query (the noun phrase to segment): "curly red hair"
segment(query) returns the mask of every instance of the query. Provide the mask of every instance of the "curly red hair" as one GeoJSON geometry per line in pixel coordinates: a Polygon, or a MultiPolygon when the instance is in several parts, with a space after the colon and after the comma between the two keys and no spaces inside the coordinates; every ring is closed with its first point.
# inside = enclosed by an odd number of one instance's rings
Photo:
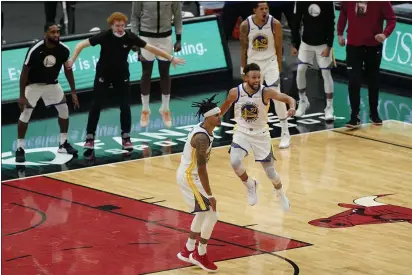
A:
{"type": "Polygon", "coordinates": [[[115,22],[113,21],[124,21],[125,24],[127,24],[128,18],[126,15],[120,12],[115,12],[111,14],[107,19],[108,24],[111,25],[115,22]]]}

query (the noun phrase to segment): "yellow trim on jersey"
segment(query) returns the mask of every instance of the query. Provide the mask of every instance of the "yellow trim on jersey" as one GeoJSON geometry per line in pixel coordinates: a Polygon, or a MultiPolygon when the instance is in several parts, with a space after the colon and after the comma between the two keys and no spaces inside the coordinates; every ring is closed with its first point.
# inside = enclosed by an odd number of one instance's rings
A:
{"type": "Polygon", "coordinates": [[[192,151],[191,162],[189,166],[186,170],[185,172],[186,174],[186,179],[188,183],[190,188],[191,188],[193,193],[194,193],[195,197],[198,202],[201,209],[202,210],[206,210],[207,208],[203,199],[200,193],[197,189],[192,177],[192,172],[194,168],[196,165],[196,149],[193,148],[192,151]]]}

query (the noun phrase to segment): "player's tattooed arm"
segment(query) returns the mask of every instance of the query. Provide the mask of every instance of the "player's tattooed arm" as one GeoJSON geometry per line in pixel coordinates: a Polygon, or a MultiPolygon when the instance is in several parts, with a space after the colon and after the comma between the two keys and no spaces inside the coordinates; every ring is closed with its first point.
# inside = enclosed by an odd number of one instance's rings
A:
{"type": "Polygon", "coordinates": [[[196,155],[198,171],[199,178],[201,182],[204,189],[208,195],[212,195],[207,170],[208,153],[208,149],[210,144],[210,139],[203,133],[199,133],[194,136],[194,140],[191,141],[193,142],[194,141],[194,146],[196,150],[196,155]]]}
{"type": "MultiPolygon", "coordinates": [[[[247,58],[248,42],[249,44],[248,37],[249,28],[248,24],[248,20],[245,20],[241,23],[240,28],[240,35],[239,39],[241,44],[241,60],[240,58],[242,68],[245,68],[247,64],[247,58]]],[[[243,72],[240,73],[243,74],[243,72]]]]}
{"type": "Polygon", "coordinates": [[[225,101],[220,108],[221,110],[221,116],[222,116],[229,110],[232,105],[238,98],[238,93],[237,88],[232,88],[229,92],[227,97],[225,101]]]}

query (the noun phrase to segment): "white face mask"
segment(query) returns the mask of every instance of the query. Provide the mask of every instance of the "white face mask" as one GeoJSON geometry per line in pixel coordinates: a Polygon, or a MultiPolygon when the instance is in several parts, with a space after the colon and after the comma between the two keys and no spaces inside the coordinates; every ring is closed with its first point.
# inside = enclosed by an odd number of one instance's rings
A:
{"type": "Polygon", "coordinates": [[[125,32],[122,33],[124,34],[120,34],[118,33],[113,31],[113,34],[117,37],[121,37],[125,35],[125,32]]]}

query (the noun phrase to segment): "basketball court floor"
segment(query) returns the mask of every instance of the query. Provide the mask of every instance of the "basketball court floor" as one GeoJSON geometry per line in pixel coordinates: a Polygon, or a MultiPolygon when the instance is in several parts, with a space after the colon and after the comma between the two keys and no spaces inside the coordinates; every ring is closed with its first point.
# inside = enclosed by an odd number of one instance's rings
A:
{"type": "MultiPolygon", "coordinates": [[[[315,97],[309,113],[302,119],[290,119],[292,146],[287,150],[275,150],[276,168],[281,176],[292,207],[286,214],[281,211],[271,186],[259,164],[249,157],[245,164],[249,173],[261,182],[258,190],[259,203],[251,208],[247,203],[246,190],[231,169],[228,154],[233,125],[229,117],[216,132],[216,143],[209,162],[209,175],[212,189],[217,199],[219,218],[208,247],[210,257],[219,265],[219,274],[308,274],[312,275],[349,274],[393,274],[411,275],[412,246],[412,99],[382,92],[379,110],[385,122],[381,127],[368,124],[357,130],[348,130],[342,127],[348,118],[348,101],[345,83],[335,83],[335,123],[327,126],[323,119],[323,98],[315,97]]],[[[197,121],[189,103],[218,92],[221,103],[227,92],[222,90],[200,95],[172,99],[174,127],[164,130],[159,116],[153,115],[151,124],[147,130],[140,129],[139,121],[140,106],[133,106],[133,140],[136,150],[130,155],[120,149],[119,109],[108,109],[101,115],[98,133],[100,142],[93,155],[83,156],[83,150],[76,159],[56,154],[58,139],[58,127],[56,119],[48,119],[32,122],[28,130],[26,164],[17,166],[14,160],[16,125],[2,126],[2,274],[17,275],[57,274],[62,275],[206,274],[201,269],[179,261],[176,256],[185,243],[193,216],[188,213],[175,180],[175,176],[186,135],[197,121]]],[[[78,148],[84,143],[86,114],[72,115],[69,138],[78,148]]],[[[274,147],[278,147],[280,130],[277,117],[270,113],[269,118],[274,147]]],[[[364,90],[362,96],[362,121],[367,119],[367,98],[364,90]]],[[[159,107],[154,102],[152,111],[159,107]]]]}

